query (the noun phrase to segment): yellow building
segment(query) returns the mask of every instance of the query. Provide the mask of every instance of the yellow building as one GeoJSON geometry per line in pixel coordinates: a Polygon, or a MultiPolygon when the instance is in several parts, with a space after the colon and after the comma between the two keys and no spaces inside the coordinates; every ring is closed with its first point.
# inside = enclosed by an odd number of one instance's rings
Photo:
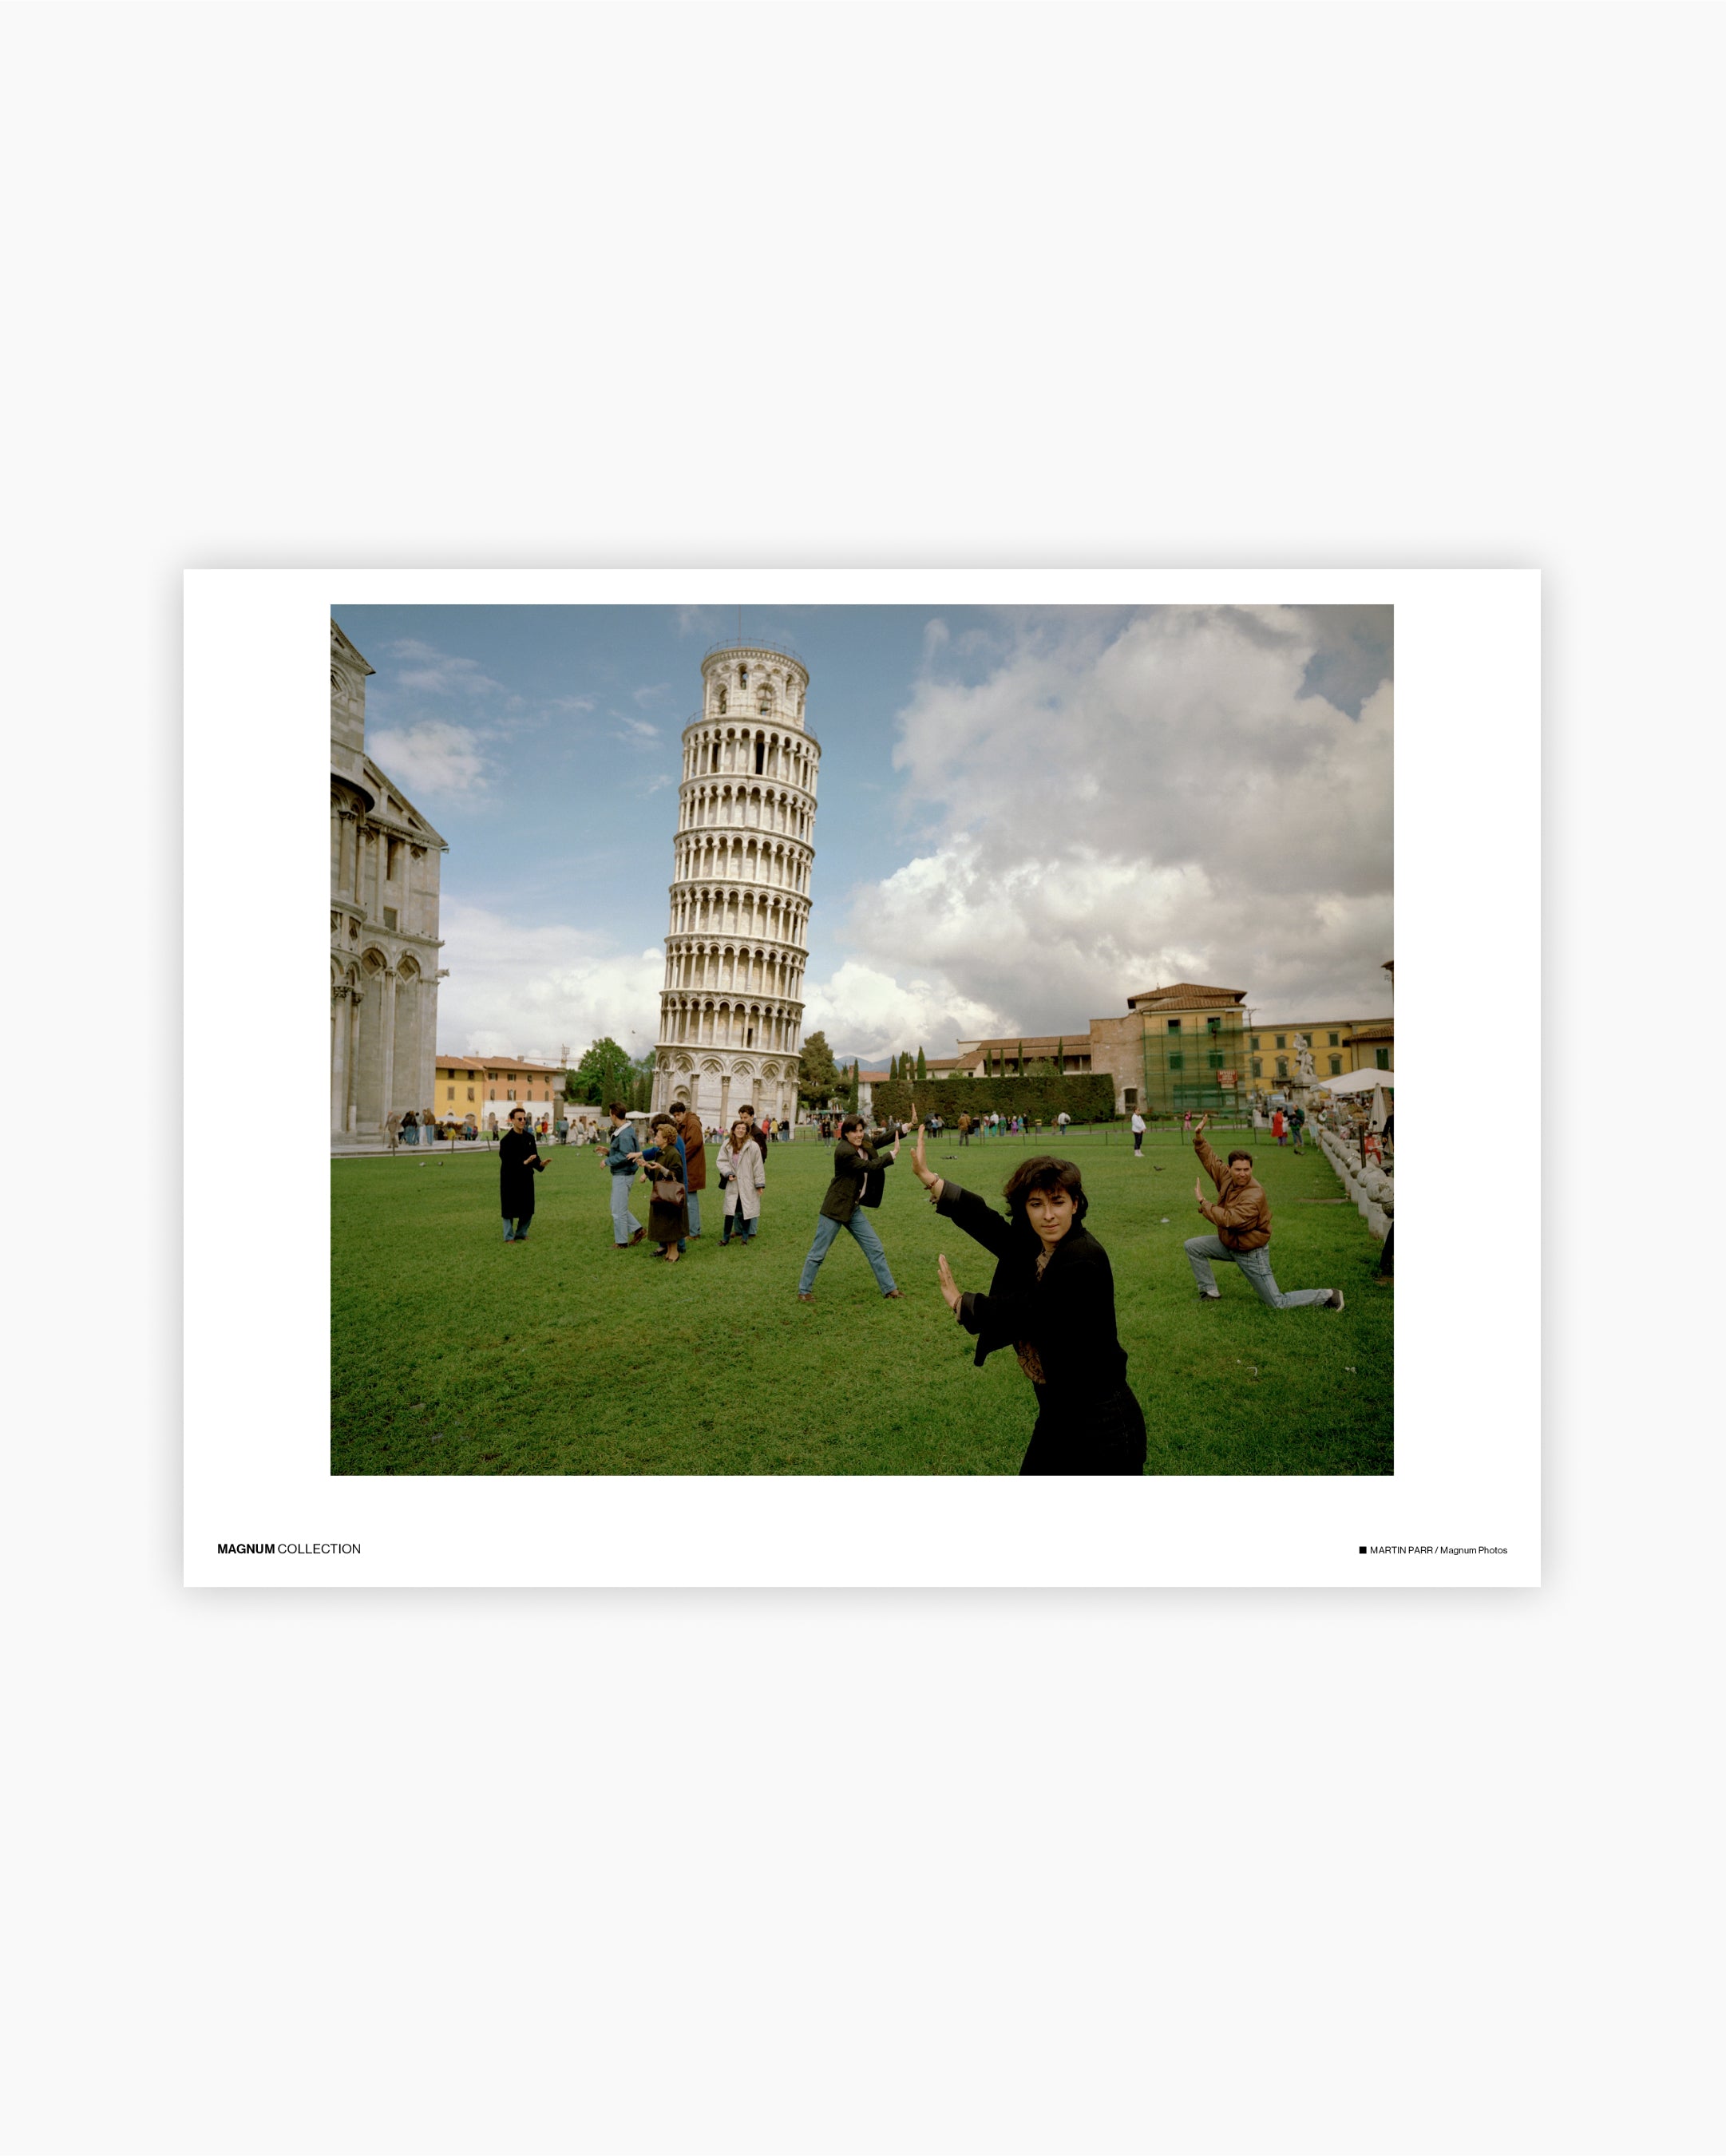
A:
{"type": "Polygon", "coordinates": [[[1390,1018],[1358,1020],[1334,1018],[1320,1020],[1283,1020],[1250,1025],[1246,1036],[1247,1074],[1252,1087],[1268,1092],[1299,1076],[1297,1039],[1303,1038],[1311,1051],[1316,1082],[1322,1086],[1328,1076],[1348,1076],[1362,1069],[1394,1070],[1394,1025],[1390,1018]]]}
{"type": "Polygon", "coordinates": [[[566,1074],[563,1067],[518,1058],[489,1058],[440,1054],[434,1065],[434,1113],[439,1122],[472,1115],[482,1131],[492,1116],[501,1126],[506,1122],[510,1107],[518,1103],[527,1107],[533,1123],[544,1113],[555,1126],[566,1074]]]}

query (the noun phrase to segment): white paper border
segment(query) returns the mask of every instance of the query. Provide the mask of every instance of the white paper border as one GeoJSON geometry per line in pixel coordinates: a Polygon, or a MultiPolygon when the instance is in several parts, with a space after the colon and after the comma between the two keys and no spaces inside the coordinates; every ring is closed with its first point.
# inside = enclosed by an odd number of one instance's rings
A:
{"type": "Polygon", "coordinates": [[[257,1004],[270,1014],[259,1104],[291,1073],[326,1071],[328,974],[320,933],[328,875],[324,762],[329,613],[336,604],[1389,604],[1395,608],[1398,1187],[1395,1472],[1393,1477],[882,1478],[338,1477],[328,1474],[328,1152],[322,1114],[270,1119],[267,1178],[247,1142],[240,1191],[222,1200],[221,1131],[187,1117],[184,1579],[193,1585],[1043,1586],[1536,1585],[1539,1580],[1539,576],[1533,571],[190,571],[186,577],[186,1069],[231,1071],[258,1039],[257,1004]],[[357,1557],[218,1557],[222,1542],[357,1543],[357,1557]],[[1361,1545],[1503,1545],[1504,1558],[1361,1558],[1361,1545]],[[1504,1092],[1470,1091],[1472,1071],[1487,1061],[1515,1068],[1504,1092]]]}

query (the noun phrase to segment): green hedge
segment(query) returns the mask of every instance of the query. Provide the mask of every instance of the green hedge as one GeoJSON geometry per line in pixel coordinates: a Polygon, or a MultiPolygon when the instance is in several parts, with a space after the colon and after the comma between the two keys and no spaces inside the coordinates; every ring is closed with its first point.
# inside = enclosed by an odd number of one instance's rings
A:
{"type": "Polygon", "coordinates": [[[962,1078],[917,1084],[897,1079],[875,1083],[871,1095],[876,1116],[902,1122],[937,1112],[948,1126],[955,1125],[961,1111],[975,1116],[991,1112],[1041,1118],[1050,1125],[1063,1108],[1076,1124],[1110,1122],[1115,1119],[1113,1080],[1107,1073],[996,1078],[962,1078]]]}

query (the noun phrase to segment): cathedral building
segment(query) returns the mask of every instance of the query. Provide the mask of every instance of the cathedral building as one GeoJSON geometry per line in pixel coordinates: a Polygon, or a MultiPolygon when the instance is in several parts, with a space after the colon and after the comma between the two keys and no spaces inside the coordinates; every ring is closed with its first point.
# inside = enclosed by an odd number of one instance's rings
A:
{"type": "Polygon", "coordinates": [[[331,1129],[334,1142],[378,1137],[391,1111],[428,1112],[434,1106],[439,936],[440,857],[448,844],[365,752],[365,678],[374,671],[332,619],[331,624],[331,1129]]]}
{"type": "Polygon", "coordinates": [[[789,649],[766,641],[716,645],[702,661],[702,706],[685,728],[665,968],[652,1101],[655,1110],[684,1097],[707,1122],[726,1125],[742,1104],[778,1120],[795,1120],[819,745],[804,727],[808,670],[789,649]]]}

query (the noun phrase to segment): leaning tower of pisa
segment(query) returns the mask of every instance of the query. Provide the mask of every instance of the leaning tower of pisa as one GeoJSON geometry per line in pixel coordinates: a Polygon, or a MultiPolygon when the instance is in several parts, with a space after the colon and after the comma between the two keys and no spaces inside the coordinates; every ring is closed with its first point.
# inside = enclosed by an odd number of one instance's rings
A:
{"type": "Polygon", "coordinates": [[[804,725],[808,670],[786,646],[737,640],[711,648],[702,662],[702,706],[685,728],[665,978],[653,1097],[655,1109],[686,1097],[708,1122],[727,1123],[742,1104],[777,1119],[795,1118],[819,746],[804,725]]]}

